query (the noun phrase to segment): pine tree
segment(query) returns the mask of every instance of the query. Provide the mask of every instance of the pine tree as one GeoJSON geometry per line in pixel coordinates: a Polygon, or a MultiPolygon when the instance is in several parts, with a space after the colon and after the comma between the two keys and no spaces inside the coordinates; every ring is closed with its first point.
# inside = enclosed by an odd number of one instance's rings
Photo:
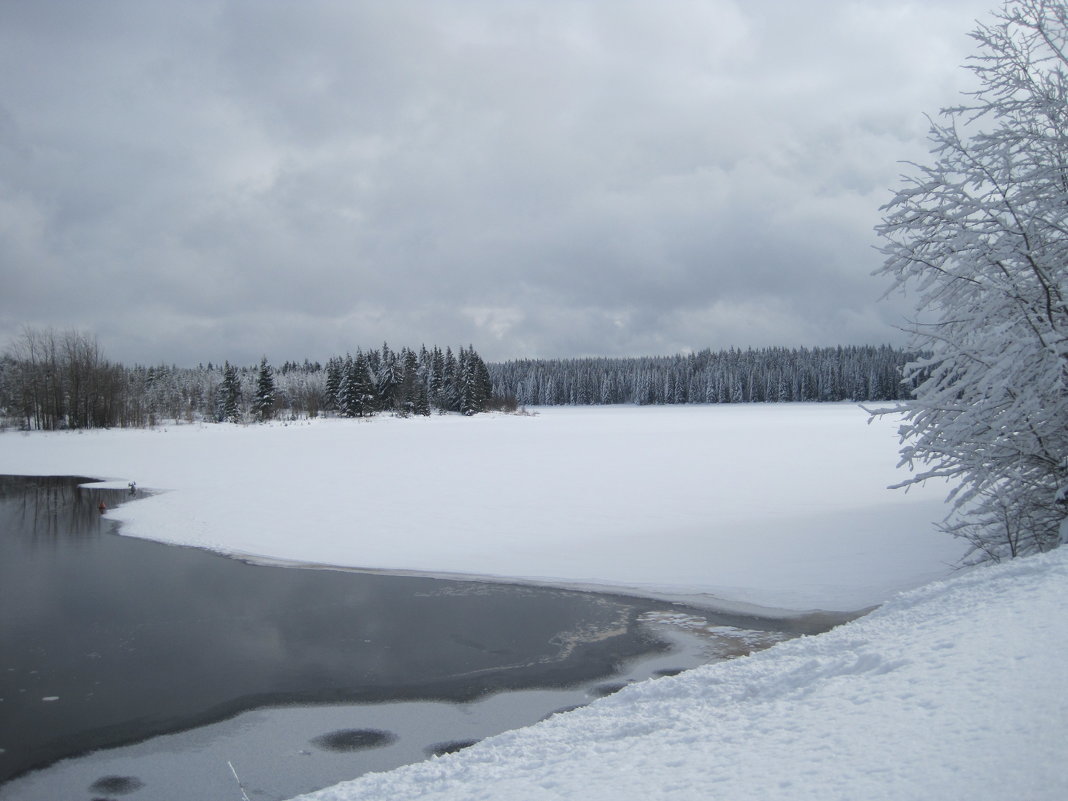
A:
{"type": "Polygon", "coordinates": [[[396,353],[390,350],[387,344],[383,343],[380,367],[377,374],[378,382],[378,395],[380,399],[380,407],[383,411],[398,410],[400,405],[400,395],[403,378],[403,367],[396,353]]]}
{"type": "Polygon", "coordinates": [[[427,379],[427,388],[430,402],[440,408],[444,408],[444,403],[442,395],[444,368],[444,356],[441,350],[435,346],[432,350],[430,357],[430,364],[429,373],[427,379]]]}
{"type": "Polygon", "coordinates": [[[472,346],[467,351],[461,349],[459,364],[459,411],[463,414],[469,416],[484,411],[491,392],[491,386],[487,368],[472,346]]]}
{"type": "Polygon", "coordinates": [[[402,373],[396,396],[396,408],[401,415],[408,416],[414,413],[416,389],[417,385],[422,382],[419,372],[419,363],[416,354],[412,351],[406,348],[401,351],[400,362],[402,366],[402,373]]]}
{"type": "Polygon", "coordinates": [[[381,404],[373,383],[367,359],[363,353],[358,350],[353,369],[353,382],[355,395],[354,414],[359,417],[372,416],[381,404]]]}
{"type": "Polygon", "coordinates": [[[439,407],[446,411],[460,411],[460,403],[459,366],[451,348],[447,346],[443,359],[442,380],[439,407]]]}
{"type": "Polygon", "coordinates": [[[333,357],[327,361],[327,373],[325,389],[325,408],[328,410],[338,410],[340,407],[339,401],[344,362],[338,357],[333,357]]]}
{"type": "Polygon", "coordinates": [[[422,416],[429,416],[431,412],[428,390],[425,382],[421,381],[417,381],[415,387],[412,410],[414,414],[422,416]]]}
{"type": "Polygon", "coordinates": [[[482,358],[477,354],[472,346],[469,350],[470,359],[472,360],[472,370],[479,411],[483,411],[493,394],[493,385],[486,365],[482,358]]]}
{"type": "Polygon", "coordinates": [[[264,355],[261,361],[257,378],[256,397],[252,407],[256,419],[260,422],[266,422],[274,417],[276,402],[276,391],[273,370],[264,355]]]}
{"type": "Polygon", "coordinates": [[[355,417],[356,395],[354,389],[354,381],[353,360],[350,354],[343,360],[338,367],[337,410],[339,415],[343,417],[355,417]]]}
{"type": "Polygon", "coordinates": [[[236,367],[226,361],[224,366],[223,375],[221,399],[222,406],[219,419],[226,422],[239,422],[240,418],[239,406],[240,402],[240,381],[236,367]]]}

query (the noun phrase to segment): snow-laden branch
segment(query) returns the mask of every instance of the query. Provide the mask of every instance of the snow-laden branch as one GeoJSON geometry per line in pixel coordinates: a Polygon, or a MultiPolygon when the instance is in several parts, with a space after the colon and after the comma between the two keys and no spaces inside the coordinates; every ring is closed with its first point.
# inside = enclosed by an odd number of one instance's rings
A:
{"type": "Polygon", "coordinates": [[[1010,0],[988,25],[980,25],[972,35],[980,49],[967,66],[981,81],[966,104],[941,111],[946,123],[931,125],[932,165],[919,165],[884,210],[885,216],[877,231],[884,239],[885,264],[880,273],[891,278],[894,290],[917,289],[922,322],[910,325],[917,349],[930,355],[906,368],[905,374],[919,379],[913,398],[894,407],[903,413],[901,463],[922,468],[903,486],[936,478],[955,478],[954,513],[942,528],[971,542],[974,559],[995,559],[1049,549],[1060,543],[1060,525],[1068,513],[1068,286],[1068,13],[1064,3],[1047,0],[1010,0]]]}

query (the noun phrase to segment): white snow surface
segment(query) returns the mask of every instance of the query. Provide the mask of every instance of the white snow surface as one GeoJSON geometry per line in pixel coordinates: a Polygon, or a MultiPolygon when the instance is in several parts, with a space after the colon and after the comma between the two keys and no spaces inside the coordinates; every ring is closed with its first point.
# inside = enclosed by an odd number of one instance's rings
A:
{"type": "Polygon", "coordinates": [[[0,473],[84,475],[160,493],[111,511],[125,534],[265,559],[337,566],[523,579],[556,584],[606,586],[724,606],[754,605],[787,610],[856,610],[880,603],[896,592],[948,575],[963,551],[960,543],[934,532],[932,522],[944,517],[946,485],[891,491],[887,487],[909,475],[897,465],[896,421],[887,417],[869,424],[866,412],[851,404],[548,408],[530,416],[488,415],[359,421],[331,419],[271,425],[176,425],[152,430],[0,434],[0,473]]]}
{"type": "Polygon", "coordinates": [[[1062,609],[1068,574],[1068,548],[1054,553],[981,569],[900,595],[869,615],[821,635],[786,642],[743,658],[629,686],[609,698],[535,725],[493,737],[460,753],[357,779],[301,798],[311,801],[359,801],[383,798],[432,801],[564,801],[756,799],[790,801],[881,800],[1058,801],[1068,797],[1068,697],[1063,691],[1063,672],[1068,653],[1068,623],[1062,609]]]}

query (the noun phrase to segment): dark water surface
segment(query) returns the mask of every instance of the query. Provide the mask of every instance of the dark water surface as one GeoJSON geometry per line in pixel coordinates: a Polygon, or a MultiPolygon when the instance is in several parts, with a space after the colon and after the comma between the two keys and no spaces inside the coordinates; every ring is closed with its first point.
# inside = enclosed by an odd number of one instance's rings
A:
{"type": "Polygon", "coordinates": [[[89,479],[0,477],[0,781],[92,749],[125,744],[227,718],[247,709],[274,705],[431,699],[462,702],[501,690],[562,687],[609,677],[626,660],[665,648],[637,620],[650,610],[679,608],[655,601],[547,588],[387,575],[251,565],[195,549],[171,546],[115,535],[116,525],[97,512],[100,501],[112,506],[130,499],[126,491],[78,488],[89,479]]]}

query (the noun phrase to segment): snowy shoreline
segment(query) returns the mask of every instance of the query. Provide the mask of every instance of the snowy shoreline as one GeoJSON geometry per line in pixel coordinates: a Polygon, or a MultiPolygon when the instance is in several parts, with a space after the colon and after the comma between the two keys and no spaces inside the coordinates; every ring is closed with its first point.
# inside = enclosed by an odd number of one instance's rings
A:
{"type": "Polygon", "coordinates": [[[1063,588],[1068,580],[1068,551],[1062,551],[968,572],[898,596],[870,614],[824,634],[791,640],[747,657],[633,685],[592,705],[492,738],[459,753],[360,778],[300,798],[309,801],[359,801],[382,798],[434,801],[486,801],[587,799],[591,801],[707,799],[942,801],[946,799],[1058,801],[1068,795],[1068,768],[1062,756],[1068,713],[1060,677],[1068,651],[1068,626],[1062,613],[1063,588]]]}

